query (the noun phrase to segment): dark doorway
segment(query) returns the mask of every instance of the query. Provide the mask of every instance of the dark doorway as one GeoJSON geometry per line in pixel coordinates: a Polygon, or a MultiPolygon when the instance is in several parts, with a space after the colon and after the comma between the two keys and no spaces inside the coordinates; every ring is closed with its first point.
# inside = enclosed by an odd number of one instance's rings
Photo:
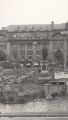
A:
{"type": "Polygon", "coordinates": [[[0,51],[0,61],[6,61],[6,55],[4,51],[0,51]]]}
{"type": "Polygon", "coordinates": [[[47,60],[48,56],[48,52],[47,48],[43,48],[42,51],[42,58],[43,60],[47,60]]]}

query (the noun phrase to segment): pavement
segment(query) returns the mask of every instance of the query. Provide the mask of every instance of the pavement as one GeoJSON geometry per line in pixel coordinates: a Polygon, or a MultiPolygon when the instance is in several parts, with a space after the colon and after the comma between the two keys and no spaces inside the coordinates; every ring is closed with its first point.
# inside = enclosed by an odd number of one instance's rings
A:
{"type": "Polygon", "coordinates": [[[0,120],[68,120],[68,117],[0,117],[0,120]]]}

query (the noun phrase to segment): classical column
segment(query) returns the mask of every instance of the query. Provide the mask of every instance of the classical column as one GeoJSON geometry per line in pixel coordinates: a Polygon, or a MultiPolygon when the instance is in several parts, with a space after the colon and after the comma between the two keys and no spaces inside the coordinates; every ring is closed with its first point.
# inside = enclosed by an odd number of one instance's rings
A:
{"type": "Polygon", "coordinates": [[[53,60],[53,41],[50,40],[49,43],[49,48],[48,52],[49,50],[49,55],[48,55],[51,60],[53,60]]]}
{"type": "Polygon", "coordinates": [[[42,42],[40,48],[41,46],[41,62],[42,60],[42,42]]]}
{"type": "Polygon", "coordinates": [[[36,48],[37,42],[33,42],[33,63],[36,62],[36,48]]]}
{"type": "Polygon", "coordinates": [[[17,47],[18,55],[18,60],[22,61],[21,57],[22,55],[21,53],[20,55],[21,49],[22,51],[21,44],[18,44],[18,49],[17,47]]]}
{"type": "Polygon", "coordinates": [[[7,57],[6,55],[7,59],[6,57],[7,61],[9,61],[11,56],[9,55],[11,55],[10,50],[10,42],[5,43],[7,44],[7,48],[6,53],[7,57]]]}
{"type": "Polygon", "coordinates": [[[64,71],[66,71],[66,65],[67,53],[67,41],[68,40],[64,39],[64,71]]]}
{"type": "Polygon", "coordinates": [[[18,42],[15,46],[16,49],[15,49],[17,52],[16,60],[14,61],[18,62],[19,54],[19,47],[18,42]]]}
{"type": "Polygon", "coordinates": [[[27,44],[25,44],[25,59],[27,59],[27,44]]]}

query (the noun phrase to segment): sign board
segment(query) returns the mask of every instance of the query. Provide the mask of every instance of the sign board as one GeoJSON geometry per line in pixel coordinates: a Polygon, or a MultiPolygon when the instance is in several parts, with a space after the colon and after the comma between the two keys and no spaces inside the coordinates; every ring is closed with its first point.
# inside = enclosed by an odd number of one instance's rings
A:
{"type": "Polygon", "coordinates": [[[68,78],[68,73],[66,72],[58,72],[54,73],[54,78],[57,79],[64,78],[68,78]]]}

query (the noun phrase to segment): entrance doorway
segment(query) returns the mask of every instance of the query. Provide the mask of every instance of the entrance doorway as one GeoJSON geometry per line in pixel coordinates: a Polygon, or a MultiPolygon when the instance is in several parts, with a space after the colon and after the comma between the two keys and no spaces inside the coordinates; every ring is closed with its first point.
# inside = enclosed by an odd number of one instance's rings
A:
{"type": "Polygon", "coordinates": [[[43,60],[47,60],[48,56],[48,52],[47,48],[43,48],[42,51],[42,58],[43,60]]]}

